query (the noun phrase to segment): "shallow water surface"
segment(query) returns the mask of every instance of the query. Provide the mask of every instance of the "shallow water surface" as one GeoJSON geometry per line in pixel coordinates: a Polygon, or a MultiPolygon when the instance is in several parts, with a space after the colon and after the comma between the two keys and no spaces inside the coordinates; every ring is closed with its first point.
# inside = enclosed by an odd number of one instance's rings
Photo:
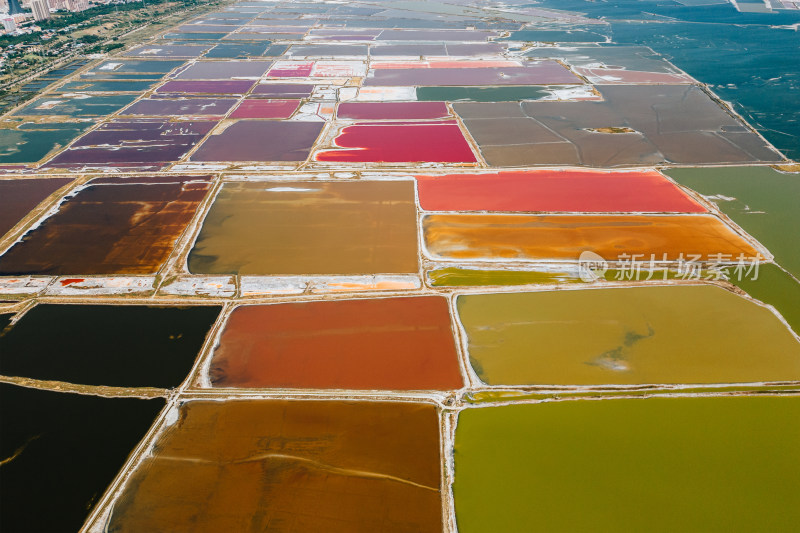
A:
{"type": "Polygon", "coordinates": [[[74,274],[78,275],[107,274],[154,274],[161,268],[210,187],[208,179],[175,176],[163,179],[163,183],[149,183],[147,178],[117,178],[113,183],[91,184],[60,204],[56,213],[47,218],[0,257],[0,274],[74,274]],[[87,230],[92,237],[87,240],[87,230]]]}
{"type": "Polygon", "coordinates": [[[6,128],[0,129],[0,163],[4,164],[27,163],[35,163],[41,160],[51,152],[66,145],[90,127],[90,123],[67,122],[65,123],[47,123],[43,124],[31,123],[24,123],[12,128],[6,128]]]}
{"type": "Polygon", "coordinates": [[[113,510],[108,524],[109,532],[166,531],[178,532],[263,531],[442,531],[438,416],[433,405],[406,403],[310,401],[258,401],[236,400],[227,402],[195,401],[182,404],[179,420],[158,439],[157,451],[136,470],[113,510]]]}
{"type": "Polygon", "coordinates": [[[532,260],[564,260],[577,262],[582,252],[591,251],[610,261],[630,261],[633,255],[637,255],[639,261],[690,260],[690,255],[706,262],[722,254],[735,260],[741,253],[746,261],[757,256],[755,248],[716,217],[709,215],[570,215],[432,214],[423,216],[422,225],[427,252],[435,259],[532,260]]]}
{"type": "Polygon", "coordinates": [[[417,176],[420,204],[422,209],[432,211],[486,211],[531,212],[671,212],[698,213],[707,210],[656,171],[615,172],[571,169],[567,170],[536,170],[473,174],[453,174],[433,176],[417,176]]]}
{"type": "Polygon", "coordinates": [[[718,205],[720,210],[763,244],[775,255],[776,261],[800,278],[800,240],[796,231],[800,226],[800,210],[797,206],[800,198],[800,173],[790,173],[780,172],[770,167],[727,167],[723,168],[690,168],[670,169],[665,172],[679,183],[700,193],[718,205]]]}
{"type": "Polygon", "coordinates": [[[560,385],[693,383],[732,383],[800,380],[800,343],[771,311],[722,288],[711,286],[653,286],[645,287],[470,295],[460,296],[457,301],[459,316],[467,332],[469,357],[474,370],[485,383],[493,385],[555,384],[560,385]]]}
{"type": "Polygon", "coordinates": [[[26,179],[0,180],[0,236],[4,235],[42,201],[57,190],[71,182],[70,178],[55,178],[53,179],[26,179]]]}
{"type": "Polygon", "coordinates": [[[395,181],[389,182],[260,182],[225,184],[212,206],[188,260],[188,268],[192,273],[258,275],[277,274],[341,274],[410,273],[418,271],[416,217],[413,181],[395,181]]]}
{"type": "Polygon", "coordinates": [[[150,387],[169,388],[178,386],[187,376],[213,323],[220,312],[220,306],[170,307],[41,304],[34,307],[0,337],[0,374],[88,385],[130,387],[150,387]]]}
{"type": "Polygon", "coordinates": [[[166,403],[163,399],[110,398],[36,390],[0,383],[0,405],[4,406],[0,421],[0,459],[4,461],[0,469],[0,495],[4,508],[0,515],[0,527],[3,531],[26,532],[58,531],[78,531],[90,512],[166,403]]]}
{"type": "Polygon", "coordinates": [[[456,390],[463,386],[452,331],[447,299],[436,296],[423,297],[295,303],[238,307],[230,316],[212,358],[210,372],[214,387],[419,390],[456,390]]]}
{"type": "Polygon", "coordinates": [[[562,402],[468,409],[460,414],[456,431],[454,496],[458,528],[462,533],[494,531],[699,531],[792,531],[800,519],[800,427],[800,399],[793,397],[726,397],[714,398],[626,399],[562,402]]]}

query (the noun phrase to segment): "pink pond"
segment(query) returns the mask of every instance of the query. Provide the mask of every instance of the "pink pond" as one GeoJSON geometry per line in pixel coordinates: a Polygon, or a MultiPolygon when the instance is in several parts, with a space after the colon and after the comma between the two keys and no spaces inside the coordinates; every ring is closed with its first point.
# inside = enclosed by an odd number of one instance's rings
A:
{"type": "Polygon", "coordinates": [[[309,76],[313,68],[314,64],[313,62],[299,62],[279,61],[271,68],[267,74],[268,77],[305,77],[309,76]]]}
{"type": "Polygon", "coordinates": [[[324,150],[317,153],[315,158],[319,161],[364,162],[473,162],[477,160],[456,121],[441,121],[443,122],[361,123],[345,127],[335,139],[335,145],[341,149],[324,150]]]}
{"type": "Polygon", "coordinates": [[[257,99],[246,99],[240,103],[238,107],[231,113],[230,118],[254,118],[277,119],[285,119],[290,117],[300,105],[300,100],[276,100],[255,98],[257,99]]]}

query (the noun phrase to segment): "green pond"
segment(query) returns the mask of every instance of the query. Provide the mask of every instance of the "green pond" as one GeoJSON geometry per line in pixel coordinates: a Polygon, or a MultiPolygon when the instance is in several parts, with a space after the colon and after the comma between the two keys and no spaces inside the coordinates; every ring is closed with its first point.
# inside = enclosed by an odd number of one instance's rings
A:
{"type": "Polygon", "coordinates": [[[147,90],[154,84],[155,80],[148,80],[144,81],[127,79],[123,81],[111,80],[91,81],[85,80],[70,82],[59,88],[57,92],[62,93],[69,93],[77,91],[90,92],[142,92],[147,90]]]}
{"type": "Polygon", "coordinates": [[[455,86],[423,86],[416,89],[417,101],[449,101],[498,102],[541,99],[551,94],[547,88],[535,86],[475,87],[455,86]]]}
{"type": "Polygon", "coordinates": [[[466,409],[459,415],[455,439],[455,479],[453,487],[457,525],[461,533],[498,531],[557,532],[621,531],[674,532],[793,531],[800,522],[800,403],[800,397],[745,397],[728,397],[582,400],[466,409]]]}
{"type": "MultiPolygon", "coordinates": [[[[460,286],[513,286],[533,284],[573,283],[583,282],[577,273],[524,270],[489,270],[452,267],[447,267],[428,271],[427,276],[431,286],[453,287],[460,286]]],[[[593,271],[597,278],[609,281],[651,281],[655,282],[665,280],[680,279],[686,275],[675,270],[657,269],[650,270],[642,269],[638,271],[631,269],[608,269],[603,272],[593,271]]],[[[707,279],[711,274],[707,270],[702,270],[700,276],[707,279]]]]}
{"type": "Polygon", "coordinates": [[[549,272],[502,270],[484,270],[449,267],[429,271],[427,275],[432,286],[509,286],[530,284],[563,283],[569,283],[582,282],[577,275],[564,272],[549,272]]]}
{"type": "Polygon", "coordinates": [[[800,198],[800,174],[780,172],[770,167],[683,168],[666,170],[666,174],[682,185],[690,188],[707,197],[719,206],[720,210],[767,247],[774,256],[776,261],[796,276],[800,276],[800,243],[796,231],[800,226],[800,210],[797,206],[800,198]]]}
{"type": "Polygon", "coordinates": [[[774,264],[763,264],[759,266],[758,277],[754,279],[744,276],[740,279],[732,277],[731,282],[755,298],[771,305],[777,310],[790,325],[796,333],[800,334],[800,290],[800,284],[778,266],[774,264]]]}
{"type": "Polygon", "coordinates": [[[47,124],[25,123],[20,125],[16,128],[0,129],[0,163],[32,163],[40,161],[51,151],[64,146],[77,137],[93,124],[88,122],[82,123],[55,123],[47,124]]]}
{"type": "Polygon", "coordinates": [[[134,101],[139,96],[128,94],[100,95],[72,94],[66,95],[62,94],[41,96],[11,115],[16,116],[33,116],[66,115],[72,117],[95,116],[103,116],[114,113],[134,101]]]}

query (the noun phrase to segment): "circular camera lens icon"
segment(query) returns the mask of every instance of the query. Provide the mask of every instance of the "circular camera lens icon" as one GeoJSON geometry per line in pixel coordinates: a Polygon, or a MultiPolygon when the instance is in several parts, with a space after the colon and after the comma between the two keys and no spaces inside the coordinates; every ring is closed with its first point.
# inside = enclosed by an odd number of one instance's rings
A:
{"type": "Polygon", "coordinates": [[[591,251],[583,251],[579,258],[579,275],[581,280],[585,282],[592,282],[602,278],[608,269],[608,262],[602,257],[596,253],[591,251]]]}

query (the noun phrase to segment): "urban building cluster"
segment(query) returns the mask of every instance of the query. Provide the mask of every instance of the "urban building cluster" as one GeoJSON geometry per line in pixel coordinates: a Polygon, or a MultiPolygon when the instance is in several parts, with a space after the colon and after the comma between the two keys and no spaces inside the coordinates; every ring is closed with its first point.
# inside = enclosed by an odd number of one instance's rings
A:
{"type": "Polygon", "coordinates": [[[0,23],[5,34],[13,33],[19,30],[20,26],[31,20],[36,22],[49,19],[52,12],[64,10],[74,12],[80,12],[90,8],[89,0],[21,0],[0,0],[0,23]]]}

